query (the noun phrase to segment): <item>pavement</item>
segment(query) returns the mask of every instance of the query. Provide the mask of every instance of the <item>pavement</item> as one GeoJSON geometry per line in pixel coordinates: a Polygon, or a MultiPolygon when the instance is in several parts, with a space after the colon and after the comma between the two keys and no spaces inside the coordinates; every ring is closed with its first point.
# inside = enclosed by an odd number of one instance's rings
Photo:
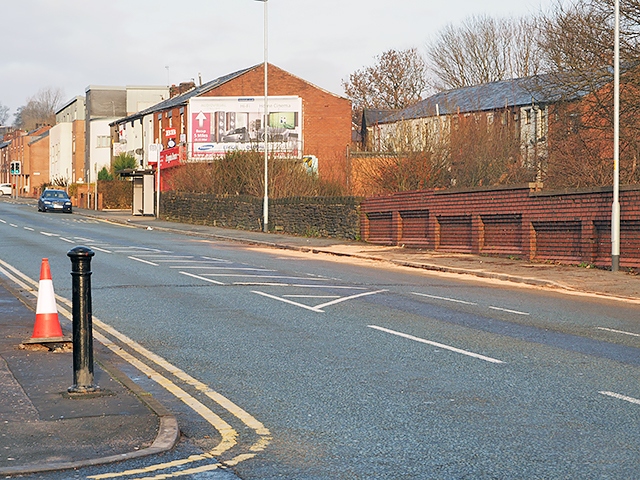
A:
{"type": "MultiPolygon", "coordinates": [[[[144,392],[114,365],[112,352],[95,341],[95,384],[100,386],[100,394],[73,396],[66,392],[73,382],[73,364],[71,348],[67,345],[21,347],[22,342],[30,338],[35,320],[35,301],[26,303],[19,300],[13,286],[0,276],[0,429],[0,475],[7,476],[103,464],[172,450],[179,438],[179,426],[174,416],[155,399],[144,392]]],[[[307,254],[325,254],[378,263],[382,266],[396,266],[419,269],[468,278],[478,277],[562,292],[640,304],[640,276],[631,271],[612,272],[600,269],[545,263],[534,263],[516,259],[463,254],[454,254],[412,249],[371,245],[361,242],[321,238],[297,237],[274,233],[252,232],[161,221],[151,217],[131,215],[131,211],[96,211],[75,209],[74,214],[146,229],[154,229],[257,246],[292,250],[307,254]]],[[[30,200],[17,200],[26,204],[30,200]]]]}

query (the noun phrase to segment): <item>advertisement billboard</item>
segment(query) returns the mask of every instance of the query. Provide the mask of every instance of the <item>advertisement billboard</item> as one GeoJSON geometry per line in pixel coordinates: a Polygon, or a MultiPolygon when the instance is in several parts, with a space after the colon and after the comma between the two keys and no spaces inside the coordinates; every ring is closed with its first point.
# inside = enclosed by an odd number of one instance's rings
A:
{"type": "Polygon", "coordinates": [[[268,150],[275,155],[300,158],[302,150],[302,98],[294,96],[268,96],[268,114],[265,128],[264,97],[202,97],[189,99],[189,111],[190,119],[188,132],[190,156],[195,159],[213,158],[224,155],[228,151],[241,150],[245,151],[250,150],[264,151],[265,129],[267,136],[268,150]]]}

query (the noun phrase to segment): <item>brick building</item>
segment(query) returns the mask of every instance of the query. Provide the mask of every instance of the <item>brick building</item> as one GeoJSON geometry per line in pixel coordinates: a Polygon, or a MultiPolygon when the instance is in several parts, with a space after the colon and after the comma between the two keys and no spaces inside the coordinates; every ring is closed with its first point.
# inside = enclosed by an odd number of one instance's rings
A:
{"type": "Polygon", "coordinates": [[[273,65],[268,64],[268,114],[265,127],[264,104],[264,63],[220,77],[198,87],[191,81],[171,88],[171,98],[143,111],[111,123],[115,154],[125,152],[135,155],[143,168],[149,165],[149,144],[162,144],[161,166],[168,165],[173,159],[181,161],[210,161],[230,150],[263,149],[265,130],[268,137],[270,154],[298,158],[312,156],[318,159],[318,174],[324,179],[347,184],[347,150],[351,140],[351,104],[349,100],[324,90],[273,65]]]}
{"type": "Polygon", "coordinates": [[[4,136],[6,147],[3,147],[3,175],[9,174],[9,178],[5,181],[15,184],[17,191],[19,195],[35,195],[42,184],[49,182],[49,131],[51,127],[46,126],[27,132],[20,130],[15,130],[4,136]],[[6,163],[20,162],[20,174],[12,175],[6,167],[6,163]]]}

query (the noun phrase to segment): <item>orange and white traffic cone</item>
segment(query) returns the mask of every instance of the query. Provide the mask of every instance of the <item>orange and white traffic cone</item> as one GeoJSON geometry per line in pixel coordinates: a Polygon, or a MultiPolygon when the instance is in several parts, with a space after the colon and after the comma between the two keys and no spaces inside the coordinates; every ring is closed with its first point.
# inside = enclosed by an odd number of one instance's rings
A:
{"type": "Polygon", "coordinates": [[[41,266],[35,323],[31,339],[27,343],[38,343],[67,341],[68,339],[64,338],[59,320],[49,262],[47,258],[43,258],[41,266]]]}

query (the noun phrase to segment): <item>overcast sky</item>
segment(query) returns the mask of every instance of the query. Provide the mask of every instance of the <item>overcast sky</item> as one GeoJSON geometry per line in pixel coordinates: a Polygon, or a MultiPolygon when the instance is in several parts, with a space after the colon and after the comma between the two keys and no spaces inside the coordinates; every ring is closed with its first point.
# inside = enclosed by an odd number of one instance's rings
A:
{"type": "MultiPolygon", "coordinates": [[[[253,0],[21,0],[3,3],[1,12],[4,47],[0,56],[0,102],[11,109],[11,123],[16,109],[42,88],[52,87],[62,89],[65,101],[84,93],[87,85],[165,85],[202,77],[203,82],[262,62],[264,54],[263,39],[264,3],[253,0]]],[[[390,49],[418,48],[424,54],[425,45],[439,29],[450,23],[457,24],[470,15],[517,16],[536,13],[551,6],[551,0],[268,0],[269,62],[336,94],[343,95],[342,80],[358,69],[375,63],[374,57],[390,49]]]]}

